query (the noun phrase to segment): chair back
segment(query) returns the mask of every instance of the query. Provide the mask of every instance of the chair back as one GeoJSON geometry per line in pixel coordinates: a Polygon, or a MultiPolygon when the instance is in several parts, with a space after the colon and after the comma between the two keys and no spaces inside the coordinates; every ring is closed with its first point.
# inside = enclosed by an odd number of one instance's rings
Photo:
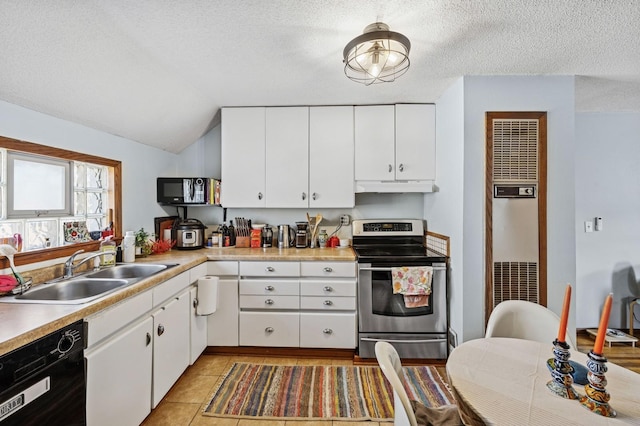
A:
{"type": "MultiPolygon", "coordinates": [[[[552,311],[541,305],[529,301],[511,300],[500,302],[493,310],[488,321],[486,330],[485,337],[506,337],[517,338],[536,341],[551,344],[556,339],[560,321],[559,317],[552,311]]],[[[577,349],[571,338],[567,334],[566,342],[572,350],[577,349]]]]}
{"type": "Polygon", "coordinates": [[[375,352],[378,363],[383,373],[393,388],[394,402],[394,426],[417,426],[417,421],[408,396],[405,389],[402,377],[402,367],[400,359],[394,347],[387,342],[380,341],[375,344],[375,352]]]}

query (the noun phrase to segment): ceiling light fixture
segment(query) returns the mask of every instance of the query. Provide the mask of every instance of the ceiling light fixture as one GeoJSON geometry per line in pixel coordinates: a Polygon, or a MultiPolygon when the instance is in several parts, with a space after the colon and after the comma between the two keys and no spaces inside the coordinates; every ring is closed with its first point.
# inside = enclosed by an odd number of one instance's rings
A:
{"type": "Polygon", "coordinates": [[[411,45],[409,39],[400,33],[389,31],[389,26],[381,22],[377,22],[367,26],[361,35],[350,41],[343,50],[344,72],[349,79],[367,85],[388,82],[392,82],[408,70],[410,62],[408,57],[411,45]]]}

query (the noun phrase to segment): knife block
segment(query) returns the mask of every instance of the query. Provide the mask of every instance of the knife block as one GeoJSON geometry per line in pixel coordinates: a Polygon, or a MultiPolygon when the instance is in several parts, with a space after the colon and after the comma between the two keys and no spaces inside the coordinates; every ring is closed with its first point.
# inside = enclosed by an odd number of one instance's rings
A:
{"type": "Polygon", "coordinates": [[[236,237],[236,248],[249,248],[250,246],[250,242],[251,238],[247,236],[240,236],[236,237]]]}

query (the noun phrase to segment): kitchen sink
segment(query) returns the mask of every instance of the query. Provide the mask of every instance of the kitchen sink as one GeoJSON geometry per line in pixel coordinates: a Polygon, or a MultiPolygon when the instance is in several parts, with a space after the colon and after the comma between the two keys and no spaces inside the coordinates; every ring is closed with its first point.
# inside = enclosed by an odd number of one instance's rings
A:
{"type": "Polygon", "coordinates": [[[133,279],[146,277],[166,269],[171,265],[159,264],[122,264],[114,267],[105,269],[85,275],[88,278],[102,278],[125,279],[133,279]]]}
{"type": "Polygon", "coordinates": [[[112,291],[116,290],[130,283],[124,279],[83,278],[77,278],[58,282],[51,284],[43,284],[21,295],[15,297],[16,301],[30,301],[46,303],[75,304],[85,303],[112,291]]]}

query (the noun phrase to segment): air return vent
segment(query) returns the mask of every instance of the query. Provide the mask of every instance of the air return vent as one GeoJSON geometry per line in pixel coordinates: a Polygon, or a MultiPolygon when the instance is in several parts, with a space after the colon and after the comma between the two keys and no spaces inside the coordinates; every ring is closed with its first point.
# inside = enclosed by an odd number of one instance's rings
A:
{"type": "Polygon", "coordinates": [[[494,262],[493,293],[494,307],[499,303],[506,300],[522,300],[539,303],[538,278],[538,264],[534,262],[494,262]]]}
{"type": "Polygon", "coordinates": [[[538,145],[539,119],[493,119],[493,182],[499,182],[538,181],[538,145]]]}

